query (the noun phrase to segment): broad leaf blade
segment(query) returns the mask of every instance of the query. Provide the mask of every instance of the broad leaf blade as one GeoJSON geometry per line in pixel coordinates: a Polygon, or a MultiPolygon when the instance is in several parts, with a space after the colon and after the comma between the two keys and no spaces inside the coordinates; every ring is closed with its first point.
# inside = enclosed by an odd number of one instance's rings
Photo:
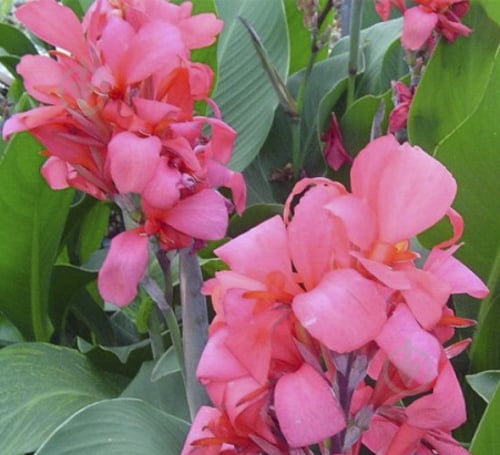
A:
{"type": "Polygon", "coordinates": [[[132,399],[117,399],[103,401],[88,406],[74,415],[58,428],[34,455],[145,455],[178,455],[181,451],[184,439],[188,430],[188,424],[184,421],[167,414],[140,400],[132,399]]]}
{"type": "Polygon", "coordinates": [[[288,71],[289,57],[285,12],[281,0],[216,0],[217,13],[225,23],[225,27],[219,39],[218,48],[218,68],[219,80],[213,96],[221,111],[224,121],[231,125],[238,133],[230,166],[236,170],[242,170],[248,166],[258,153],[269,131],[278,99],[260,63],[250,38],[237,16],[244,17],[256,30],[280,76],[285,79],[288,71]]]}
{"type": "Polygon", "coordinates": [[[119,394],[122,388],[121,378],[104,373],[92,365],[84,356],[73,350],[40,343],[22,343],[9,346],[0,350],[0,426],[0,436],[2,455],[15,455],[36,450],[49,434],[68,417],[83,407],[93,402],[115,397],[119,394]]]}
{"type": "Polygon", "coordinates": [[[26,132],[14,136],[6,148],[0,161],[0,212],[3,218],[0,227],[0,309],[18,328],[27,339],[48,340],[51,328],[47,312],[47,303],[52,265],[55,260],[64,223],[72,195],[72,191],[52,191],[41,176],[39,170],[43,160],[39,153],[41,146],[26,132]]]}
{"type": "Polygon", "coordinates": [[[474,455],[482,455],[496,453],[496,452],[500,446],[500,433],[498,430],[498,423],[500,420],[500,387],[497,387],[495,392],[481,420],[470,446],[470,452],[474,455]]]}

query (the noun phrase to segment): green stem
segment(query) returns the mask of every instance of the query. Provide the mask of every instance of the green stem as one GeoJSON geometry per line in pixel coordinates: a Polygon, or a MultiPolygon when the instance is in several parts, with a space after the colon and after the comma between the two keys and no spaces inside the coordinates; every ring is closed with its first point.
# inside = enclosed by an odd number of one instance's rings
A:
{"type": "Polygon", "coordinates": [[[173,288],[171,268],[171,262],[166,251],[159,250],[156,256],[161,269],[162,269],[165,284],[164,291],[164,298],[166,301],[164,306],[159,307],[162,313],[168,328],[173,348],[185,382],[186,372],[184,362],[184,355],[182,341],[182,337],[178,321],[172,306],[173,298],[173,288]]]}
{"type": "Polygon", "coordinates": [[[356,78],[358,71],[358,59],[360,39],[362,8],[363,0],[352,0],[350,22],[350,44],[349,51],[348,74],[347,105],[348,108],[352,103],[354,99],[355,85],[356,78]]]}
{"type": "Polygon", "coordinates": [[[191,416],[193,419],[199,407],[211,403],[204,388],[197,379],[196,370],[204,348],[208,339],[208,316],[205,298],[200,291],[203,281],[201,271],[196,254],[192,253],[189,247],[179,251],[180,290],[182,306],[183,336],[184,355],[186,374],[186,392],[191,416]]]}

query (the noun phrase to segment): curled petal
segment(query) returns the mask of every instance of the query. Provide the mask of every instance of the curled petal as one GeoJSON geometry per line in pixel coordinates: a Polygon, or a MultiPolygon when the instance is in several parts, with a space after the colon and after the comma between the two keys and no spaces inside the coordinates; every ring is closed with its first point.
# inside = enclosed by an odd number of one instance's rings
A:
{"type": "Polygon", "coordinates": [[[180,187],[181,175],[178,170],[169,166],[162,160],[160,160],[155,173],[147,184],[142,192],[142,196],[152,207],[160,209],[167,209],[172,207],[180,200],[180,187]]]}
{"type": "Polygon", "coordinates": [[[119,234],[111,240],[111,245],[105,260],[98,274],[98,285],[99,291],[104,300],[121,307],[131,303],[137,292],[137,286],[146,269],[148,258],[148,238],[139,227],[137,229],[126,231],[119,234]]]}
{"type": "Polygon", "coordinates": [[[293,448],[303,447],[317,443],[335,434],[344,429],[346,425],[345,416],[330,387],[323,377],[308,364],[303,364],[296,372],[282,376],[276,385],[275,394],[275,403],[276,413],[280,427],[289,445],[293,448]]]}

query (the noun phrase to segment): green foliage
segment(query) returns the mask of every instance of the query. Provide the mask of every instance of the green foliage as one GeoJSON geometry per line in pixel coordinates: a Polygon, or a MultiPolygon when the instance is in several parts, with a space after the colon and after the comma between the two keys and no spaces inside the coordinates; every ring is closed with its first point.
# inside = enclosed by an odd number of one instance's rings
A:
{"type": "Polygon", "coordinates": [[[468,375],[466,378],[469,383],[476,393],[478,393],[488,404],[492,398],[500,380],[500,370],[488,370],[490,371],[485,371],[472,375],[468,375]]]}
{"type": "Polygon", "coordinates": [[[219,38],[218,51],[218,83],[213,96],[221,111],[224,120],[238,132],[230,167],[236,170],[243,170],[254,159],[268,134],[278,100],[270,83],[266,78],[250,39],[237,16],[244,17],[256,30],[271,59],[282,78],[285,78],[288,71],[289,61],[288,39],[284,9],[281,0],[274,0],[266,3],[265,14],[262,14],[262,3],[251,0],[243,0],[236,2],[224,0],[215,0],[218,14],[225,22],[225,27],[219,38]]]}
{"type": "Polygon", "coordinates": [[[110,455],[178,455],[182,448],[182,444],[188,429],[188,423],[165,413],[140,400],[119,398],[119,399],[102,401],[85,407],[62,424],[50,437],[36,453],[36,455],[110,455]]]}
{"type": "Polygon", "coordinates": [[[500,387],[497,387],[483,416],[472,441],[469,449],[472,455],[484,455],[496,452],[500,446],[500,434],[498,430],[498,423],[500,420],[500,387]]]}
{"type": "Polygon", "coordinates": [[[19,343],[0,350],[0,428],[1,452],[6,455],[15,455],[36,450],[46,437],[67,418],[84,406],[103,399],[116,397],[124,387],[122,378],[106,374],[96,368],[82,355],[70,349],[39,343],[19,343]]]}
{"type": "Polygon", "coordinates": [[[48,341],[53,328],[48,315],[48,301],[52,269],[57,253],[64,223],[72,196],[72,191],[52,191],[40,174],[39,170],[43,160],[39,153],[41,147],[28,133],[22,133],[15,136],[10,142],[4,152],[0,162],[0,180],[2,187],[0,194],[0,212],[2,216],[0,227],[0,304],[0,310],[20,331],[26,339],[44,341],[48,341]]]}

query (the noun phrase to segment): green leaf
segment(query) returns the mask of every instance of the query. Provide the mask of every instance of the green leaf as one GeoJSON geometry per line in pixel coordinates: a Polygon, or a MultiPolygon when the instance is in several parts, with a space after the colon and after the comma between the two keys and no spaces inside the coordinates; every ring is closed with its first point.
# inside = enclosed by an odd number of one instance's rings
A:
{"type": "Polygon", "coordinates": [[[74,412],[89,404],[103,399],[116,397],[124,387],[121,378],[104,373],[92,365],[84,356],[73,350],[40,343],[20,343],[3,348],[0,353],[0,437],[3,455],[15,455],[36,450],[52,431],[74,412]]]}
{"type": "Polygon", "coordinates": [[[289,59],[289,51],[285,13],[281,0],[266,1],[242,0],[235,2],[231,0],[215,0],[218,14],[224,21],[225,26],[218,43],[218,68],[219,80],[213,96],[222,113],[224,121],[231,125],[238,133],[230,167],[236,170],[242,170],[248,166],[258,153],[269,131],[278,99],[260,63],[250,38],[237,16],[244,17],[257,32],[280,76],[285,79],[288,71],[289,59]],[[263,15],[263,5],[266,11],[263,15]]]}
{"type": "Polygon", "coordinates": [[[96,365],[104,370],[115,373],[124,375],[128,377],[132,377],[136,375],[143,362],[151,360],[151,348],[149,338],[126,346],[112,346],[94,345],[81,338],[77,338],[78,349],[96,365]]]}
{"type": "Polygon", "coordinates": [[[500,445],[500,433],[498,430],[498,423],[500,420],[500,387],[497,386],[492,398],[482,418],[473,438],[469,449],[472,455],[482,455],[496,453],[496,451],[500,445]]]}
{"type": "Polygon", "coordinates": [[[158,360],[152,371],[150,380],[154,382],[161,378],[180,371],[180,367],[173,347],[170,347],[158,360]]]}
{"type": "Polygon", "coordinates": [[[426,72],[415,97],[416,109],[410,110],[411,141],[428,148],[451,171],[458,183],[458,194],[453,206],[464,216],[465,228],[463,239],[465,244],[457,253],[457,257],[483,278],[490,289],[490,295],[481,305],[478,324],[471,349],[471,372],[500,368],[500,328],[497,321],[500,317],[500,224],[500,199],[498,195],[498,170],[500,166],[500,155],[498,151],[498,124],[500,97],[498,82],[500,75],[500,27],[490,21],[482,10],[476,6],[471,9],[473,23],[477,25],[470,39],[459,40],[452,46],[440,45],[426,72]],[[447,88],[436,91],[438,85],[447,88]]]}
{"type": "Polygon", "coordinates": [[[54,325],[57,329],[61,329],[68,310],[72,302],[72,299],[79,290],[90,282],[95,279],[96,273],[68,264],[56,264],[53,270],[49,298],[49,314],[54,325]]]}
{"type": "Polygon", "coordinates": [[[0,346],[17,343],[25,341],[22,335],[18,330],[4,315],[0,314],[0,346]]]}
{"type": "Polygon", "coordinates": [[[479,2],[484,8],[489,17],[493,20],[498,24],[500,24],[500,3],[496,0],[479,0],[479,2]]]}
{"type": "Polygon", "coordinates": [[[123,398],[103,401],[88,406],[72,416],[57,429],[34,455],[145,455],[178,455],[181,451],[184,440],[189,428],[188,423],[165,413],[140,400],[123,398]]]}
{"type": "Polygon", "coordinates": [[[500,380],[500,370],[488,370],[490,371],[485,371],[472,375],[467,375],[466,378],[468,382],[475,391],[488,403],[490,402],[497,387],[500,380]]]}
{"type": "Polygon", "coordinates": [[[41,176],[39,169],[44,159],[38,153],[42,147],[26,132],[14,136],[4,151],[0,164],[0,212],[2,216],[0,229],[0,309],[27,339],[48,340],[51,330],[47,307],[51,273],[57,252],[64,223],[72,195],[72,191],[52,191],[41,176]]]}
{"type": "Polygon", "coordinates": [[[152,362],[144,362],[138,374],[123,392],[121,397],[138,398],[143,400],[163,411],[185,420],[190,420],[189,412],[183,380],[180,370],[175,371],[160,378],[153,379],[153,372],[156,364],[152,362]]]}
{"type": "Polygon", "coordinates": [[[242,234],[252,228],[269,218],[276,215],[282,215],[283,211],[283,206],[280,204],[257,204],[248,207],[241,216],[235,215],[231,218],[227,232],[230,237],[235,237],[242,234]]]}
{"type": "Polygon", "coordinates": [[[408,134],[411,142],[417,143],[429,153],[433,153],[438,145],[470,116],[474,113],[482,99],[487,85],[492,79],[492,73],[495,62],[495,57],[500,37],[500,27],[489,19],[479,5],[473,3],[466,18],[467,23],[474,31],[468,38],[461,37],[452,45],[443,41],[436,48],[419,85],[411,106],[408,122],[408,134]]]}
{"type": "Polygon", "coordinates": [[[21,56],[27,54],[37,54],[37,50],[31,41],[19,29],[7,24],[0,23],[0,47],[4,49],[9,54],[15,56],[21,56]]]}

